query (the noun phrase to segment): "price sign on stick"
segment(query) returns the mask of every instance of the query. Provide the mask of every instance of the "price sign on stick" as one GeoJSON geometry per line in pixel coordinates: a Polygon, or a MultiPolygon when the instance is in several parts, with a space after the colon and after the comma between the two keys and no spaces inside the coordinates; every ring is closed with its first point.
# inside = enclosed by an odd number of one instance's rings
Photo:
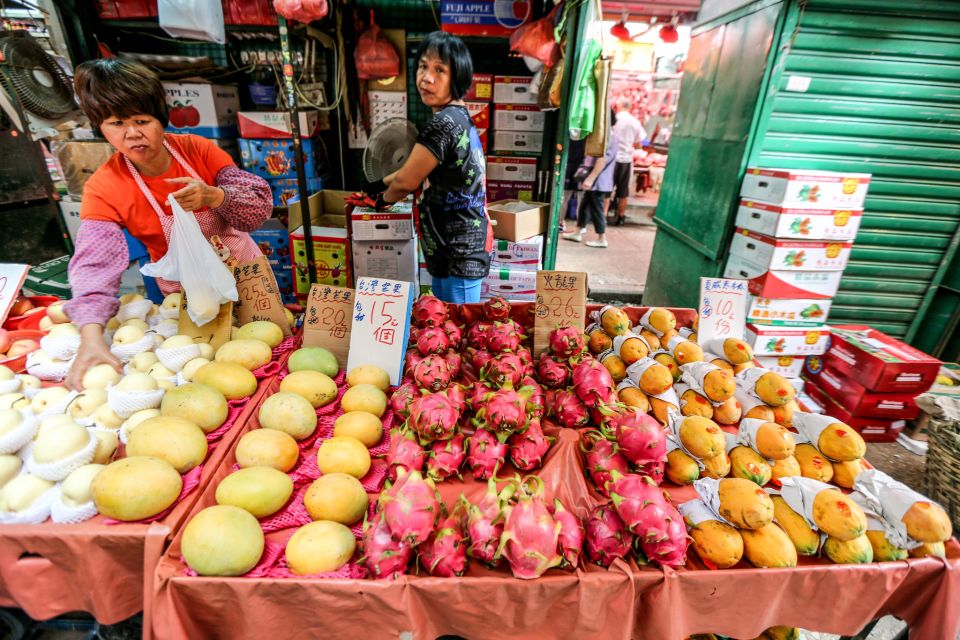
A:
{"type": "Polygon", "coordinates": [[[292,335],[286,316],[272,269],[263,255],[253,261],[234,266],[234,275],[237,283],[238,301],[235,306],[240,325],[259,320],[271,321],[282,328],[286,337],[292,335]]]}
{"type": "Polygon", "coordinates": [[[12,306],[16,300],[22,287],[29,269],[29,265],[10,263],[0,263],[0,324],[6,320],[12,306]]]}
{"type": "Polygon", "coordinates": [[[534,346],[534,356],[538,356],[548,348],[550,332],[559,327],[574,326],[582,331],[585,327],[586,311],[587,274],[582,272],[548,271],[537,271],[534,346]]]}
{"type": "Polygon", "coordinates": [[[709,278],[700,278],[701,286],[699,308],[698,343],[705,346],[715,339],[733,338],[744,339],[747,299],[748,293],[746,281],[740,280],[709,278]]]}
{"type": "Polygon", "coordinates": [[[351,337],[351,328],[354,309],[355,293],[353,289],[344,288],[321,284],[313,284],[310,290],[303,325],[303,347],[322,347],[334,354],[341,368],[346,367],[351,337]]]}
{"type": "Polygon", "coordinates": [[[388,372],[392,385],[400,385],[404,359],[409,336],[409,322],[413,301],[413,283],[366,277],[357,280],[353,309],[347,372],[357,366],[370,364],[378,366],[388,372]]]}
{"type": "Polygon", "coordinates": [[[232,301],[221,305],[218,315],[211,321],[201,326],[196,325],[186,311],[188,302],[186,294],[182,294],[182,303],[178,323],[178,334],[187,335],[208,343],[216,350],[225,343],[230,340],[233,317],[234,304],[232,301]]]}

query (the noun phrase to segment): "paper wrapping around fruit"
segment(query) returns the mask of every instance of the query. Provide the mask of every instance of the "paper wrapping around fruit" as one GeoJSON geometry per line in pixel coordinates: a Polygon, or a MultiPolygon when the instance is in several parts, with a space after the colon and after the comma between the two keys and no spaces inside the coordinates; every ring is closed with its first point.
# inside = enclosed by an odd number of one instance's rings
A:
{"type": "Polygon", "coordinates": [[[804,443],[808,443],[819,449],[819,440],[821,435],[829,425],[840,422],[834,417],[818,414],[795,411],[793,419],[793,427],[798,433],[795,439],[797,444],[804,443]]]}
{"type": "Polygon", "coordinates": [[[742,388],[752,395],[755,395],[755,387],[758,380],[769,371],[758,367],[754,367],[745,369],[736,375],[737,387],[742,388]]]}
{"type": "Polygon", "coordinates": [[[673,405],[679,407],[679,397],[675,390],[674,390],[672,386],[669,390],[663,393],[650,396],[651,397],[673,405]]]}
{"type": "Polygon", "coordinates": [[[627,374],[629,378],[638,384],[639,383],[644,372],[652,366],[659,364],[653,358],[645,357],[631,364],[627,369],[627,374]]]}
{"type": "Polygon", "coordinates": [[[742,415],[746,415],[752,409],[759,406],[766,406],[766,404],[753,395],[739,384],[738,384],[734,393],[734,397],[741,406],[742,411],[742,415]]]}
{"type": "Polygon", "coordinates": [[[706,467],[701,459],[689,451],[684,445],[680,436],[680,428],[687,417],[670,409],[669,414],[669,421],[666,431],[666,447],[667,453],[674,450],[678,450],[682,451],[696,462],[701,471],[706,467]]]}
{"type": "Polygon", "coordinates": [[[659,337],[663,337],[664,333],[656,328],[649,322],[652,315],[657,309],[656,307],[651,307],[639,318],[639,324],[659,337]]]}
{"type": "Polygon", "coordinates": [[[682,514],[689,527],[693,527],[707,521],[713,520],[723,522],[701,499],[694,499],[679,505],[678,510],[682,514]]]}
{"type": "MultiPolygon", "coordinates": [[[[816,480],[799,476],[780,478],[781,486],[779,493],[791,509],[802,516],[813,530],[819,530],[814,520],[813,511],[814,502],[817,494],[824,490],[837,489],[833,486],[816,480]]],[[[775,493],[771,489],[767,493],[775,493]]]]}
{"type": "Polygon", "coordinates": [[[634,381],[628,377],[618,383],[616,387],[616,391],[619,392],[626,388],[630,388],[639,389],[639,385],[634,381]]]}
{"type": "Polygon", "coordinates": [[[646,339],[636,333],[628,332],[626,334],[614,337],[612,341],[612,348],[608,352],[615,353],[619,356],[621,355],[621,349],[623,344],[628,340],[633,339],[637,339],[643,342],[646,346],[649,352],[653,351],[646,339]]]}
{"type": "Polygon", "coordinates": [[[704,389],[705,379],[708,374],[721,368],[708,362],[691,362],[680,366],[681,374],[681,380],[700,395],[705,397],[714,407],[721,406],[724,402],[711,401],[704,389]]]}
{"type": "Polygon", "coordinates": [[[760,419],[750,418],[745,418],[740,421],[738,433],[735,437],[738,444],[750,447],[755,451],[759,451],[757,444],[757,433],[759,429],[766,421],[760,419]]]}
{"type": "Polygon", "coordinates": [[[692,329],[688,327],[680,327],[678,330],[679,337],[689,340],[691,336],[697,333],[692,329]]]}
{"type": "Polygon", "coordinates": [[[890,543],[897,547],[910,550],[922,546],[922,543],[910,538],[902,518],[917,501],[931,502],[928,498],[897,481],[881,471],[874,469],[868,469],[858,474],[854,482],[854,490],[850,497],[869,515],[879,519],[890,543]]]}
{"type": "Polygon", "coordinates": [[[589,318],[594,322],[592,324],[601,325],[601,320],[602,316],[606,311],[611,310],[619,310],[619,308],[611,305],[605,305],[598,310],[594,311],[589,314],[589,318]]]}
{"type": "Polygon", "coordinates": [[[720,480],[713,478],[701,478],[693,482],[694,489],[703,503],[714,515],[714,519],[736,528],[736,525],[724,518],[720,514],[720,499],[719,492],[720,480]]]}

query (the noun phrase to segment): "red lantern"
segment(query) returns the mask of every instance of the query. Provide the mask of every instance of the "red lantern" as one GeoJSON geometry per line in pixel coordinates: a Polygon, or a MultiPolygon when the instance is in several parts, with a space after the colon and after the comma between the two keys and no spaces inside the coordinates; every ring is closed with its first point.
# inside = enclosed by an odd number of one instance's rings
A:
{"type": "Polygon", "coordinates": [[[676,43],[679,38],[679,34],[676,28],[673,24],[669,24],[662,27],[659,31],[659,38],[665,43],[676,43]]]}

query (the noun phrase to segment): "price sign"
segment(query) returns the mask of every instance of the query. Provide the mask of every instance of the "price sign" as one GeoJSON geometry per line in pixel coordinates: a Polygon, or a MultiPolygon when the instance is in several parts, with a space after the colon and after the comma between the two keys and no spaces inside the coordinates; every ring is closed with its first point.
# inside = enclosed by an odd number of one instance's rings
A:
{"type": "Polygon", "coordinates": [[[538,356],[548,348],[550,332],[559,327],[573,326],[583,330],[585,326],[586,312],[587,274],[582,272],[548,271],[537,271],[537,278],[535,316],[534,355],[538,356]]]}
{"type": "Polygon", "coordinates": [[[234,266],[234,274],[237,284],[238,300],[235,306],[239,322],[241,326],[249,322],[263,320],[273,322],[282,328],[286,337],[292,335],[283,307],[274,275],[266,257],[261,256],[253,261],[234,266]]]}
{"type": "Polygon", "coordinates": [[[322,347],[334,353],[341,368],[347,365],[355,298],[354,289],[344,288],[321,284],[313,284],[310,290],[304,318],[303,331],[303,347],[322,347]]]}
{"type": "Polygon", "coordinates": [[[187,313],[187,298],[184,292],[178,323],[178,334],[187,335],[208,343],[216,350],[230,339],[233,319],[234,302],[228,302],[221,306],[218,315],[212,320],[202,326],[197,326],[187,313]]]}
{"type": "Polygon", "coordinates": [[[698,342],[702,345],[707,345],[715,339],[733,338],[744,339],[748,290],[746,281],[742,280],[711,278],[700,278],[701,285],[699,309],[698,342]]]}
{"type": "Polygon", "coordinates": [[[18,296],[27,274],[29,270],[29,266],[24,264],[8,263],[0,263],[0,324],[5,321],[12,307],[18,296]]]}
{"type": "Polygon", "coordinates": [[[409,337],[409,322],[413,301],[413,283],[366,277],[361,277],[357,282],[353,309],[347,372],[357,366],[369,364],[378,366],[389,373],[392,385],[400,384],[405,353],[409,337]]]}

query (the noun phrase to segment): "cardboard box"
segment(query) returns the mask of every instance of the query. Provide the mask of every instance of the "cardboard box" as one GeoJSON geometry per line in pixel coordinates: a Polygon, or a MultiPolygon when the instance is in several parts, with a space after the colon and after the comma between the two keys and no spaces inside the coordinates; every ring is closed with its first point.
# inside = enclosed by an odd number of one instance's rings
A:
{"type": "Polygon", "coordinates": [[[772,356],[791,355],[800,356],[819,355],[825,352],[828,346],[830,338],[830,327],[825,326],[815,327],[772,327],[747,324],[745,331],[745,341],[749,343],[753,349],[755,356],[772,356]]]}
{"type": "Polygon", "coordinates": [[[495,222],[494,231],[494,238],[518,242],[545,233],[549,217],[550,207],[549,203],[531,202],[516,200],[501,200],[489,203],[487,207],[488,216],[495,222]]]}
{"type": "MultiPolygon", "coordinates": [[[[297,174],[291,139],[240,139],[239,143],[243,165],[246,170],[266,179],[284,178],[297,179],[297,174]]],[[[317,173],[313,143],[311,139],[302,140],[302,149],[304,156],[304,170],[308,177],[315,177],[317,173]]]]}
{"type": "Polygon", "coordinates": [[[493,255],[491,265],[491,270],[502,267],[534,271],[539,270],[542,266],[542,256],[544,236],[540,235],[518,242],[513,242],[506,240],[495,240],[493,248],[493,255]]]}
{"type": "Polygon", "coordinates": [[[464,98],[466,102],[485,102],[489,103],[493,98],[494,80],[493,74],[474,73],[471,86],[464,98]]]}
{"type": "MultiPolygon", "coordinates": [[[[312,230],[313,246],[317,283],[349,287],[352,283],[351,258],[346,228],[314,226],[312,230]]],[[[299,303],[305,301],[310,289],[306,256],[306,241],[302,226],[290,233],[291,250],[293,259],[294,292],[299,303]]]]}
{"type": "Polygon", "coordinates": [[[906,426],[906,420],[895,420],[873,417],[855,417],[837,403],[819,387],[809,381],[805,386],[805,393],[821,406],[824,414],[832,417],[846,424],[858,432],[867,442],[895,442],[900,433],[906,426]]]}
{"type": "Polygon", "coordinates": [[[532,89],[532,76],[498,76],[494,77],[493,94],[493,102],[499,105],[538,105],[538,94],[532,89]]]}
{"type": "Polygon", "coordinates": [[[537,178],[537,169],[539,160],[535,158],[517,157],[511,156],[503,157],[490,155],[486,159],[486,176],[488,181],[501,182],[527,183],[534,184],[537,178]]]}
{"type": "Polygon", "coordinates": [[[485,130],[489,128],[490,124],[490,104],[487,102],[464,102],[475,128],[485,130]]]}
{"type": "MultiPolygon", "coordinates": [[[[325,227],[346,228],[346,204],[345,199],[350,196],[352,192],[326,189],[309,196],[308,202],[311,213],[311,223],[318,226],[325,227]]],[[[287,227],[290,232],[303,225],[303,220],[300,201],[288,203],[287,227]]]]}
{"type": "Polygon", "coordinates": [[[748,200],[742,200],[739,207],[735,226],[773,237],[806,240],[854,241],[862,219],[863,209],[794,209],[748,200]]]}
{"type": "Polygon", "coordinates": [[[743,229],[738,228],[731,242],[730,254],[759,267],[766,269],[776,269],[782,271],[843,271],[849,259],[853,243],[785,240],[774,238],[743,229]]]}
{"type": "Polygon", "coordinates": [[[823,359],[823,365],[875,392],[922,392],[928,390],[935,380],[941,365],[940,361],[884,333],[863,325],[838,325],[832,327],[831,347],[823,359]]]}
{"type": "Polygon", "coordinates": [[[481,300],[499,296],[511,301],[536,301],[536,288],[537,272],[512,268],[503,268],[495,270],[491,266],[491,271],[481,284],[481,300]]]}
{"type": "Polygon", "coordinates": [[[842,375],[830,368],[823,366],[821,358],[810,358],[804,372],[806,379],[815,384],[836,403],[840,405],[855,417],[875,417],[893,420],[913,420],[920,411],[915,401],[916,393],[881,393],[871,392],[851,378],[842,375]]]}
{"type": "Polygon", "coordinates": [[[760,367],[777,373],[787,378],[793,379],[799,377],[803,369],[805,358],[804,356],[761,356],[755,358],[760,367]]]}
{"type": "Polygon", "coordinates": [[[488,202],[494,202],[504,200],[517,200],[530,201],[534,199],[534,193],[536,186],[536,182],[505,182],[488,180],[486,187],[486,193],[488,202]]]}
{"type": "MultiPolygon", "coordinates": [[[[416,230],[414,225],[412,201],[405,200],[395,204],[385,211],[381,212],[372,209],[357,207],[350,214],[352,241],[388,241],[407,240],[416,237],[416,230]]],[[[360,274],[375,276],[379,274],[360,274]]]]}
{"type": "Polygon", "coordinates": [[[58,258],[47,261],[30,268],[25,278],[22,289],[25,295],[53,295],[63,299],[71,299],[71,288],[68,277],[67,271],[70,259],[69,254],[58,258]]]}
{"type": "Polygon", "coordinates": [[[724,274],[725,278],[748,279],[748,291],[755,296],[777,299],[805,299],[826,300],[832,298],[838,291],[843,271],[773,271],[750,263],[737,256],[729,256],[724,274]]]}
{"type": "Polygon", "coordinates": [[[544,132],[546,115],[535,105],[496,104],[494,114],[494,129],[499,130],[539,132],[544,132]]]}
{"type": "Polygon", "coordinates": [[[251,238],[258,246],[270,265],[274,267],[291,268],[292,262],[290,247],[290,235],[285,226],[278,219],[272,218],[265,221],[259,229],[250,233],[251,238]]]}
{"type": "MultiPolygon", "coordinates": [[[[273,194],[273,202],[275,207],[286,207],[289,200],[297,196],[298,192],[297,178],[280,178],[268,180],[273,194]]],[[[311,177],[306,179],[308,192],[312,194],[316,193],[322,189],[322,182],[319,178],[311,177]]]]}
{"type": "Polygon", "coordinates": [[[793,208],[816,209],[862,209],[872,174],[862,173],[844,173],[814,170],[770,169],[748,168],[744,177],[740,193],[743,198],[793,208]]]}
{"type": "Polygon", "coordinates": [[[746,322],[757,325],[782,326],[820,326],[827,320],[831,304],[831,300],[819,300],[775,299],[752,296],[748,300],[746,322]]]}
{"type": "Polygon", "coordinates": [[[78,199],[77,201],[63,199],[58,203],[65,229],[69,238],[71,246],[76,244],[76,237],[80,224],[80,213],[81,203],[78,199]]]}
{"type": "Polygon", "coordinates": [[[239,94],[236,86],[226,85],[216,85],[204,82],[163,82],[169,114],[169,123],[165,130],[174,133],[190,133],[209,138],[235,138],[237,134],[237,116],[240,110],[239,94]]]}
{"type": "Polygon", "coordinates": [[[419,265],[417,258],[417,239],[415,237],[402,240],[384,240],[366,241],[352,240],[353,263],[355,278],[366,277],[375,277],[414,283],[415,290],[418,286],[419,265]]]}
{"type": "Polygon", "coordinates": [[[531,155],[538,156],[542,153],[543,141],[543,133],[534,132],[508,131],[494,130],[494,137],[493,152],[498,153],[510,153],[522,155],[531,155]]]}
{"type": "Polygon", "coordinates": [[[78,198],[82,196],[85,183],[100,166],[108,160],[117,151],[109,143],[101,141],[85,140],[71,140],[67,141],[58,141],[54,143],[55,152],[62,171],[63,177],[67,185],[67,192],[71,195],[78,198]]]}
{"type": "MultiPolygon", "coordinates": [[[[242,138],[261,139],[292,138],[292,124],[289,112],[275,111],[256,111],[252,112],[239,112],[237,119],[239,133],[242,138]]],[[[301,138],[310,138],[316,133],[319,127],[319,112],[315,110],[299,111],[299,125],[301,138]]]]}

